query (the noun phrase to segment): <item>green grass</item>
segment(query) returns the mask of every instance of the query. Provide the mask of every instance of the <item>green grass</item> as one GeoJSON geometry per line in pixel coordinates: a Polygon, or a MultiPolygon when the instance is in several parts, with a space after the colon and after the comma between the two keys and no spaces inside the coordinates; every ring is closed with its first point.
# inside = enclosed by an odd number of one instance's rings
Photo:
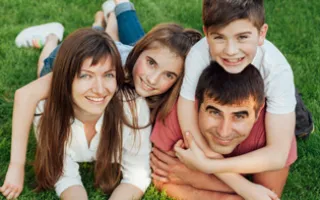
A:
{"type": "MultiPolygon", "coordinates": [[[[319,122],[320,107],[319,103],[320,97],[320,90],[316,87],[320,85],[319,73],[320,53],[320,16],[319,12],[320,6],[320,0],[288,0],[284,1],[274,0],[265,1],[267,20],[269,26],[268,39],[274,43],[284,54],[292,66],[295,76],[295,83],[302,93],[305,103],[312,112],[315,123],[315,133],[306,141],[299,141],[298,145],[299,159],[292,167],[282,199],[289,200],[314,200],[320,198],[320,147],[319,122]]],[[[78,28],[91,26],[94,14],[100,7],[103,1],[87,0],[59,0],[55,1],[47,0],[38,1],[34,0],[25,1],[21,0],[1,0],[0,15],[0,113],[0,182],[2,186],[10,157],[11,121],[14,91],[18,88],[28,83],[36,78],[36,64],[40,51],[33,49],[20,49],[15,47],[14,40],[19,31],[28,26],[54,21],[60,21],[65,27],[65,36],[78,28]]],[[[178,22],[187,27],[191,27],[201,30],[201,0],[163,0],[159,1],[147,0],[135,0],[134,3],[143,26],[146,32],[157,23],[166,22],[178,22]]],[[[35,194],[32,190],[34,183],[34,173],[31,165],[27,165],[24,189],[19,199],[57,199],[54,190],[35,194]]],[[[93,177],[91,164],[82,164],[81,169],[84,183],[87,189],[90,199],[103,199],[106,197],[93,187],[93,177]]],[[[157,193],[154,188],[150,187],[143,198],[148,199],[168,199],[165,195],[157,193]]],[[[27,159],[30,164],[33,160],[35,149],[35,141],[32,137],[29,142],[27,159]]]]}

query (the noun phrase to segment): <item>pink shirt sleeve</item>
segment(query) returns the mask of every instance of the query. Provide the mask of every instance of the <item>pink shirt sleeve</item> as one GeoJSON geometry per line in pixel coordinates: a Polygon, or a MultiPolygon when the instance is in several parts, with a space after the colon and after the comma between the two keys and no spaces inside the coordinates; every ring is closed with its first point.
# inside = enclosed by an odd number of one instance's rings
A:
{"type": "Polygon", "coordinates": [[[151,140],[154,145],[158,148],[163,151],[167,151],[172,150],[172,149],[174,145],[178,140],[183,138],[179,124],[177,113],[177,101],[173,108],[169,114],[164,120],[164,122],[161,122],[163,121],[157,119],[154,125],[151,136],[151,140]]]}

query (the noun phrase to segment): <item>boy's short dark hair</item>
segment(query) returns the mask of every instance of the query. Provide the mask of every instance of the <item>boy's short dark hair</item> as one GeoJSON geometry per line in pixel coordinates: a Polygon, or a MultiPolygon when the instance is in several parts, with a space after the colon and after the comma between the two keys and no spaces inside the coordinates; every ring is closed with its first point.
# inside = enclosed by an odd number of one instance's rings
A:
{"type": "Polygon", "coordinates": [[[217,62],[212,61],[208,67],[204,69],[199,79],[198,84],[196,90],[196,97],[199,102],[199,108],[203,101],[205,96],[212,99],[216,102],[222,105],[234,105],[241,104],[242,102],[252,97],[255,102],[255,108],[256,115],[265,102],[264,89],[264,83],[259,71],[250,63],[242,72],[237,74],[233,74],[229,73],[222,68],[217,62]]]}
{"type": "Polygon", "coordinates": [[[204,27],[208,29],[211,28],[218,29],[225,26],[234,21],[240,19],[246,19],[250,20],[255,27],[259,30],[265,22],[265,15],[264,11],[263,0],[203,0],[203,6],[202,15],[203,23],[204,27]]]}

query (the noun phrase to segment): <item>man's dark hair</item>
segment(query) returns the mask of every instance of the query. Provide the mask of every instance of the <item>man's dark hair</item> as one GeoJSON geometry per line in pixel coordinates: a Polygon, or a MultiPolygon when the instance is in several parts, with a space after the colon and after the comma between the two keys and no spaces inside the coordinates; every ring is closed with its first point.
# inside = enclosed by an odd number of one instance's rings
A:
{"type": "Polygon", "coordinates": [[[217,29],[221,28],[236,20],[241,19],[247,19],[259,30],[265,22],[265,15],[263,3],[263,0],[203,0],[202,17],[204,27],[208,29],[210,28],[217,29]]]}
{"type": "Polygon", "coordinates": [[[212,61],[208,67],[204,69],[199,79],[198,84],[196,90],[196,97],[199,101],[199,107],[203,103],[205,95],[209,98],[222,105],[235,105],[240,104],[248,99],[252,97],[256,104],[254,108],[256,112],[256,114],[263,105],[265,100],[264,93],[264,83],[262,78],[259,72],[253,65],[249,64],[241,73],[233,74],[227,72],[216,62],[212,61]]]}

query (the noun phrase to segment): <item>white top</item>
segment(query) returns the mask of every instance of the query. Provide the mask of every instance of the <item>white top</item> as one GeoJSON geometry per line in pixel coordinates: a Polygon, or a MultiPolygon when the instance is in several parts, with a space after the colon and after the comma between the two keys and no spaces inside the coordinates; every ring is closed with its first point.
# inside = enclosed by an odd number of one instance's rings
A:
{"type": "MultiPolygon", "coordinates": [[[[134,142],[134,131],[127,126],[123,125],[123,132],[122,157],[121,168],[123,177],[120,183],[127,183],[136,186],[144,192],[151,182],[151,172],[149,164],[149,155],[151,151],[151,144],[150,140],[151,126],[136,131],[136,139],[134,142]]],[[[96,158],[96,154],[99,143],[101,131],[101,127],[103,122],[103,116],[101,116],[95,127],[97,132],[95,136],[93,137],[89,146],[85,135],[83,123],[76,118],[71,126],[71,136],[66,148],[66,155],[64,163],[63,174],[55,185],[56,192],[60,195],[67,188],[74,185],[82,185],[81,178],[79,172],[79,166],[77,162],[93,162],[96,158]]],[[[136,101],[138,121],[139,126],[143,127],[148,124],[150,115],[149,108],[145,100],[141,97],[137,97],[136,101]]],[[[125,114],[131,123],[132,117],[128,103],[124,103],[125,114]]],[[[45,100],[38,103],[36,111],[38,114],[43,112],[45,100]]],[[[35,131],[39,122],[40,117],[34,117],[34,123],[35,131]]]]}
{"type": "MultiPolygon", "coordinates": [[[[265,94],[267,101],[267,112],[278,114],[284,114],[289,113],[295,110],[296,102],[293,73],[291,67],[281,52],[269,41],[265,40],[263,46],[258,46],[257,51],[252,63],[259,71],[264,81],[265,90],[265,94]]],[[[199,78],[203,70],[210,64],[211,58],[209,51],[209,46],[205,37],[203,38],[192,47],[185,61],[185,74],[180,94],[185,99],[195,101],[195,92],[199,78]]]]}

